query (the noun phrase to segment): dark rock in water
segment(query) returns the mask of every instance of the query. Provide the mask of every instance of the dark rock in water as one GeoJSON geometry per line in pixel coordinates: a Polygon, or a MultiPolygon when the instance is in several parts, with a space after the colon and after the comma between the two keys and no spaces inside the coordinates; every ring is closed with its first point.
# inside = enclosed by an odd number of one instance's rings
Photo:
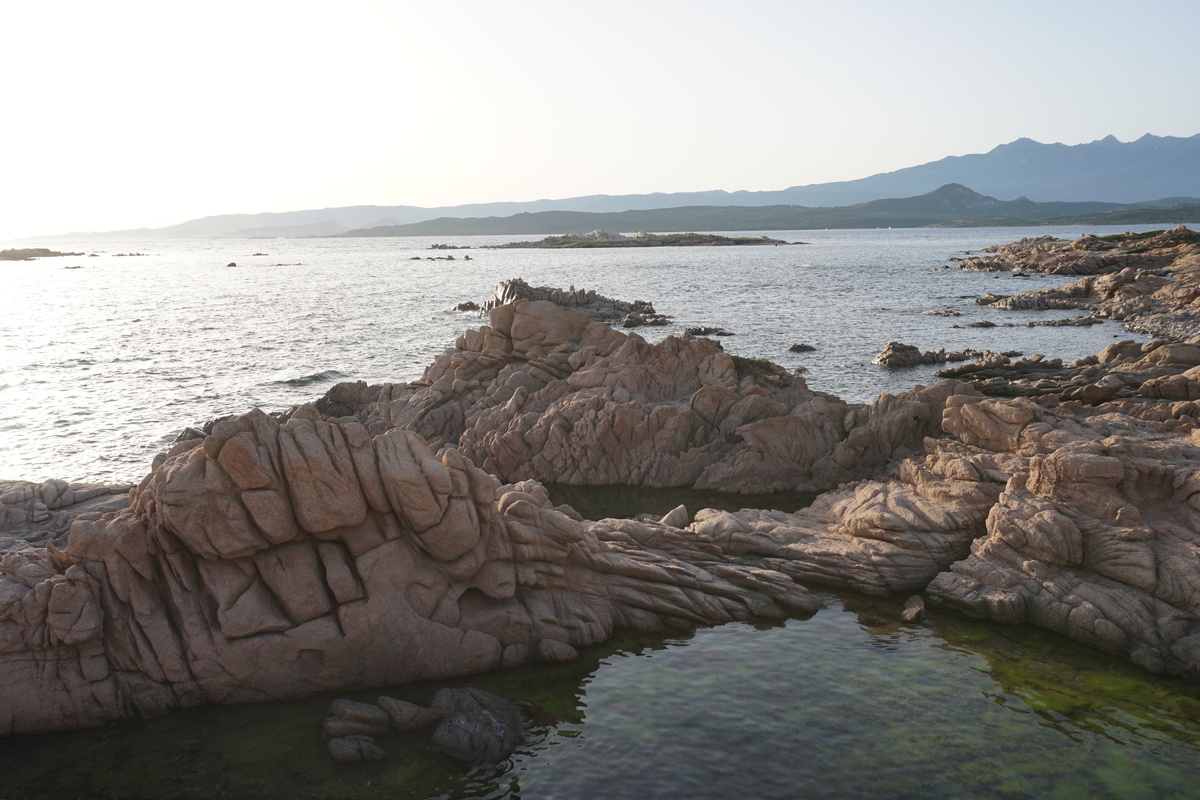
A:
{"type": "Polygon", "coordinates": [[[454,308],[455,311],[480,311],[480,305],[472,301],[467,301],[457,304],[454,308]]]}
{"type": "Polygon", "coordinates": [[[789,352],[811,352],[816,350],[816,347],[803,343],[798,343],[793,345],[789,348],[789,352]]]}
{"type": "Polygon", "coordinates": [[[923,620],[926,615],[925,604],[923,598],[918,595],[914,595],[906,600],[904,608],[902,612],[902,617],[909,622],[918,622],[923,620]]]}
{"type": "Polygon", "coordinates": [[[974,328],[992,328],[997,326],[996,323],[986,320],[981,320],[974,322],[970,323],[965,327],[974,328]]]}
{"type": "Polygon", "coordinates": [[[1066,319],[1061,319],[1026,322],[1027,327],[1047,326],[1052,327],[1075,326],[1089,326],[1103,323],[1103,319],[1093,315],[1083,315],[1066,319]]]}
{"type": "Polygon", "coordinates": [[[331,705],[330,711],[331,715],[325,719],[322,725],[322,737],[329,740],[364,736],[368,737],[386,734],[388,729],[389,717],[385,710],[377,706],[345,699],[336,699],[331,705]]]}
{"type": "Polygon", "coordinates": [[[944,350],[922,352],[917,346],[891,341],[886,344],[884,349],[870,363],[888,367],[904,367],[925,364],[934,364],[945,363],[947,359],[944,350]]]}
{"type": "Polygon", "coordinates": [[[924,312],[924,315],[932,316],[951,317],[956,317],[961,316],[961,312],[947,309],[935,310],[924,312]]]}
{"type": "Polygon", "coordinates": [[[343,762],[374,761],[382,760],[385,754],[381,747],[375,744],[371,736],[359,735],[349,736],[331,739],[327,745],[330,754],[336,761],[343,762]]]}
{"type": "Polygon", "coordinates": [[[387,712],[378,706],[346,699],[337,699],[331,705],[330,712],[333,717],[374,725],[387,725],[389,721],[387,712]]]}
{"type": "Polygon", "coordinates": [[[513,703],[495,694],[474,688],[458,689],[444,688],[435,693],[431,706],[446,715],[433,734],[433,744],[453,757],[474,763],[496,763],[509,756],[524,739],[524,718],[519,708],[513,703]]]}
{"type": "Polygon", "coordinates": [[[438,710],[423,707],[409,702],[386,696],[382,696],[378,698],[378,705],[386,711],[392,727],[399,732],[403,732],[421,728],[443,719],[444,713],[438,710]]]}
{"type": "Polygon", "coordinates": [[[683,333],[686,335],[697,336],[731,336],[735,334],[719,327],[701,326],[692,326],[684,329],[683,333]]]}
{"type": "Polygon", "coordinates": [[[327,740],[352,736],[377,736],[385,734],[388,729],[386,722],[382,725],[334,716],[330,716],[323,721],[321,733],[323,738],[327,740]]]}

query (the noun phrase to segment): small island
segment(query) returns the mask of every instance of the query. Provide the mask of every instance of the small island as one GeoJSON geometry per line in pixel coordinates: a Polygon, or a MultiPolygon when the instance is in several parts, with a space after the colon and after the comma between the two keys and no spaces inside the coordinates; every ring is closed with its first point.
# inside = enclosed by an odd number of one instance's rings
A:
{"type": "Polygon", "coordinates": [[[24,249],[10,249],[0,250],[0,261],[26,261],[44,257],[67,256],[80,256],[84,253],[70,253],[53,251],[45,248],[28,248],[24,249]]]}
{"type": "Polygon", "coordinates": [[[514,242],[497,246],[501,249],[512,248],[558,249],[579,248],[690,246],[773,245],[786,245],[791,243],[762,236],[746,237],[729,237],[712,234],[684,233],[656,234],[641,232],[631,236],[599,230],[586,233],[574,233],[547,237],[537,242],[514,242]]]}

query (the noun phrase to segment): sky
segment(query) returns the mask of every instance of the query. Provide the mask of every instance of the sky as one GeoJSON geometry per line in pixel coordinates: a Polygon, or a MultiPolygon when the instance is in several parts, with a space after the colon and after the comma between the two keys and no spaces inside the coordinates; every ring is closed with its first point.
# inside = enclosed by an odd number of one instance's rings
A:
{"type": "Polygon", "coordinates": [[[1058,0],[952,1],[647,0],[594,3],[444,0],[205,0],[43,0],[3,3],[0,9],[0,240],[49,234],[161,227],[204,216],[368,204],[435,206],[590,195],[709,190],[767,190],[865,177],[954,155],[983,152],[1020,137],[1075,145],[1105,137],[1190,136],[1200,132],[1200,115],[1191,99],[1200,68],[1195,56],[1200,4],[1194,0],[1126,2],[1058,0]]]}

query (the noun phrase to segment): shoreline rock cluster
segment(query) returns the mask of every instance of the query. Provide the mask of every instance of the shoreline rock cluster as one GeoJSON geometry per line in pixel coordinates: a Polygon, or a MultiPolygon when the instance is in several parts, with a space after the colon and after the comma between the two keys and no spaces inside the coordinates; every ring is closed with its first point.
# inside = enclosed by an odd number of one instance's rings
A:
{"type": "MultiPolygon", "coordinates": [[[[1163,674],[1200,676],[1200,338],[1118,343],[1074,364],[993,354],[933,385],[855,406],[808,388],[803,380],[767,362],[734,358],[708,338],[669,336],[656,344],[550,302],[517,298],[489,310],[488,324],[467,332],[412,384],[341,383],[315,403],[272,416],[257,410],[186,432],[124,499],[119,487],[19,484],[0,495],[8,540],[0,561],[0,736],[76,727],[207,703],[247,702],[450,677],[536,660],[562,662],[621,628],[646,630],[812,614],[821,604],[807,586],[844,587],[869,594],[914,593],[913,617],[927,604],[1004,622],[1040,625],[1163,674]],[[681,507],[659,520],[586,520],[568,506],[553,506],[543,484],[549,481],[582,485],[689,486],[747,492],[824,491],[804,510],[689,511],[681,507]]],[[[1176,230],[1162,246],[1179,249],[1144,298],[1143,314],[1189,319],[1192,244],[1176,230]]],[[[1045,262],[1054,257],[1046,242],[1024,246],[1045,262]]],[[[369,742],[344,744],[365,758],[369,742]]]]}

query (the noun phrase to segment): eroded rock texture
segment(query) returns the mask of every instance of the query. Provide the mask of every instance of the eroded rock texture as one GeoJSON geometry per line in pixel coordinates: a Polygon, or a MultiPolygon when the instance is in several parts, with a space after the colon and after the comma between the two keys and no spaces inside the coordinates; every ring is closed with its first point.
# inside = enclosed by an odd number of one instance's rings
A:
{"type": "Polygon", "coordinates": [[[1200,328],[1200,234],[1181,226],[1152,237],[1131,234],[1108,241],[1089,236],[1070,242],[1044,237],[998,246],[996,258],[968,261],[961,268],[992,269],[1016,269],[1086,276],[1065,286],[1037,289],[1017,295],[986,295],[975,302],[1003,309],[1081,309],[1119,321],[1129,329],[1177,341],[1192,339],[1200,328]]]}
{"type": "Polygon", "coordinates": [[[1200,235],[1181,225],[1171,230],[1160,232],[1155,235],[1129,234],[1114,237],[1086,235],[1074,240],[1063,240],[1049,235],[983,248],[988,256],[970,259],[959,265],[959,269],[991,271],[1022,271],[1064,275],[1096,275],[1114,273],[1130,268],[1153,269],[1168,265],[1183,252],[1189,252],[1200,240],[1200,235]]]}
{"type": "Polygon", "coordinates": [[[818,491],[882,470],[894,457],[896,448],[918,449],[924,437],[939,430],[941,405],[954,383],[882,398],[870,407],[852,407],[837,398],[808,390],[803,380],[769,364],[731,357],[709,338],[669,337],[655,345],[545,302],[519,302],[492,310],[490,325],[464,335],[415,383],[377,387],[344,383],[316,405],[329,417],[352,415],[375,434],[397,427],[415,430],[435,447],[456,446],[469,459],[507,482],[526,479],[581,485],[690,486],[739,492],[818,491]]]}
{"type": "Polygon", "coordinates": [[[1158,423],[1110,413],[1072,420],[1030,404],[1017,402],[1007,405],[1027,418],[1014,442],[1013,421],[1004,436],[980,437],[984,448],[1013,451],[1027,459],[1025,468],[1014,474],[987,520],[987,535],[975,542],[970,556],[933,580],[928,593],[939,602],[978,615],[1009,623],[1028,622],[1054,630],[1090,645],[1118,653],[1153,671],[1200,676],[1200,518],[1195,497],[1200,485],[1200,452],[1194,438],[1171,432],[1158,423]]]}
{"type": "Polygon", "coordinates": [[[5,553],[0,573],[0,735],[82,726],[208,702],[246,702],[465,674],[534,659],[573,659],[576,647],[604,640],[618,627],[651,628],[813,612],[820,603],[778,572],[731,564],[716,547],[702,547],[675,528],[645,523],[586,523],[553,507],[539,483],[504,485],[450,449],[436,456],[414,432],[396,428],[374,438],[359,423],[332,423],[307,406],[282,423],[258,411],[217,423],[210,436],[178,443],[131,494],[129,508],[119,512],[83,514],[74,522],[65,549],[25,547],[5,553]]]}

